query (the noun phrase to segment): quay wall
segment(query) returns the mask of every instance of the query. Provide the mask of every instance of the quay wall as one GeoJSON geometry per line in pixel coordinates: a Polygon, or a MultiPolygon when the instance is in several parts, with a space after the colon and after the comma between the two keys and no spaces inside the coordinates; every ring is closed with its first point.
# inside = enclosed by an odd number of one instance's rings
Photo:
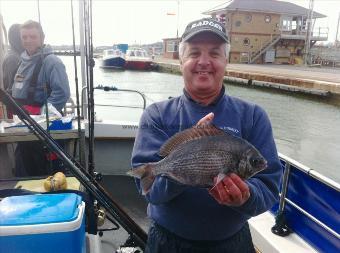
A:
{"type": "MultiPolygon", "coordinates": [[[[244,71],[238,71],[230,70],[226,69],[224,81],[229,82],[240,85],[247,85],[270,89],[274,89],[286,92],[296,93],[325,98],[330,102],[335,104],[340,105],[340,82],[339,84],[323,81],[314,80],[298,78],[285,78],[272,75],[268,74],[256,73],[257,74],[244,71]]],[[[179,63],[167,62],[157,62],[157,70],[161,72],[171,73],[176,74],[181,74],[179,63]]]]}

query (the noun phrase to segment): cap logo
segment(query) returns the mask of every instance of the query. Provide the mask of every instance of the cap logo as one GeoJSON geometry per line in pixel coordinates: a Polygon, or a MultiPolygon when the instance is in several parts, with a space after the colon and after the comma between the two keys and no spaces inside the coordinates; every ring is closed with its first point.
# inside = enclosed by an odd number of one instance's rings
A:
{"type": "Polygon", "coordinates": [[[191,27],[191,29],[195,28],[196,27],[204,26],[208,26],[208,25],[212,27],[216,28],[222,32],[223,32],[223,31],[222,27],[218,24],[211,21],[200,21],[197,23],[193,23],[191,27]]]}

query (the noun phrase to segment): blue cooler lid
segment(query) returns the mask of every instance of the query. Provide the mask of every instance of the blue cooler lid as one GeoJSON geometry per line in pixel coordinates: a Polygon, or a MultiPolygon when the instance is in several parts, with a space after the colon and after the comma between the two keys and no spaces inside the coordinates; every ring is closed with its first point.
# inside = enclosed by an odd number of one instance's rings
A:
{"type": "Polygon", "coordinates": [[[15,196],[4,198],[0,203],[0,226],[17,226],[22,225],[43,224],[52,223],[69,222],[75,220],[78,216],[79,210],[78,206],[81,202],[81,197],[74,193],[62,193],[60,194],[39,194],[33,195],[15,196]]]}

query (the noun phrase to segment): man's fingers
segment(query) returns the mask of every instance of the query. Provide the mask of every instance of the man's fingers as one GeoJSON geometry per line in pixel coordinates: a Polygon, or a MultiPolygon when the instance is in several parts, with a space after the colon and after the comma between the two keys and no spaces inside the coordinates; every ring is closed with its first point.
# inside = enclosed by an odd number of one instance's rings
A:
{"type": "Polygon", "coordinates": [[[231,198],[234,203],[237,204],[242,202],[242,194],[239,188],[236,186],[231,178],[232,177],[227,177],[223,179],[223,184],[226,191],[231,198]]]}
{"type": "Polygon", "coordinates": [[[217,182],[217,177],[214,178],[215,185],[211,188],[209,192],[216,200],[220,204],[228,205],[233,206],[239,206],[246,202],[250,196],[249,188],[247,184],[237,175],[233,173],[229,174],[231,175],[226,176],[219,182],[217,182]]]}
{"type": "Polygon", "coordinates": [[[229,175],[231,176],[230,177],[235,185],[239,188],[241,192],[244,192],[249,191],[249,187],[248,186],[240,177],[233,173],[229,175]]]}

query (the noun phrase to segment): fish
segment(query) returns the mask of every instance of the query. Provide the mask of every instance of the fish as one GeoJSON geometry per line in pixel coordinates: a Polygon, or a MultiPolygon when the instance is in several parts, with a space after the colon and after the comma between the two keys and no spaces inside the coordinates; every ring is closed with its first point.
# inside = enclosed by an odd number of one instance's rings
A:
{"type": "Polygon", "coordinates": [[[214,179],[217,175],[219,182],[226,174],[235,173],[244,180],[267,168],[267,161],[255,147],[243,138],[233,135],[222,130],[211,124],[203,127],[195,126],[177,133],[168,140],[162,145],[158,154],[163,158],[160,161],[147,163],[128,171],[127,174],[141,180],[142,195],[148,194],[157,175],[165,176],[178,183],[191,186],[205,188],[210,188],[215,185],[214,179]]]}

